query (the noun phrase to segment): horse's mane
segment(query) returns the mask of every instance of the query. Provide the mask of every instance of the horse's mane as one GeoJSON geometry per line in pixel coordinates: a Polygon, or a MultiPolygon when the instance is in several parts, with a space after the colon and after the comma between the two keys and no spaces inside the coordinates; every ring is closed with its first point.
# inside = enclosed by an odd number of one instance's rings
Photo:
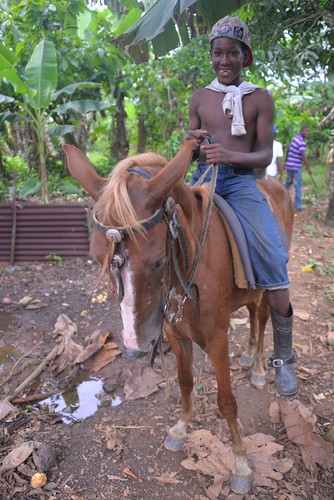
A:
{"type": "Polygon", "coordinates": [[[94,207],[94,213],[99,212],[99,218],[103,219],[106,224],[111,224],[128,228],[140,229],[140,222],[129,197],[127,187],[128,174],[127,172],[129,168],[134,166],[145,167],[153,167],[162,168],[167,164],[167,160],[161,156],[151,152],[147,152],[131,156],[119,162],[114,168],[109,175],[108,180],[103,190],[99,199],[94,207]],[[113,220],[109,219],[111,214],[113,220]]]}
{"type": "MultiPolygon", "coordinates": [[[[103,220],[105,224],[110,225],[123,227],[130,229],[130,233],[133,235],[134,231],[141,231],[142,229],[139,219],[133,207],[127,190],[128,172],[129,168],[135,166],[147,168],[153,167],[158,170],[162,168],[167,164],[167,159],[152,152],[148,152],[131,156],[120,161],[112,170],[98,200],[95,205],[93,210],[98,216],[99,220],[103,220]]],[[[195,187],[191,188],[181,181],[177,184],[178,188],[182,190],[181,199],[187,199],[187,191],[190,196],[194,195],[201,200],[202,210],[203,214],[207,208],[209,199],[207,186],[195,187]]],[[[191,211],[191,204],[189,199],[185,204],[185,211],[191,211]]]]}
{"type": "MultiPolygon", "coordinates": [[[[131,156],[119,162],[111,172],[98,200],[93,209],[94,213],[98,215],[99,220],[103,220],[104,224],[128,228],[130,236],[135,240],[135,231],[143,231],[140,221],[131,202],[127,189],[128,169],[134,166],[159,169],[163,168],[167,163],[166,159],[154,153],[149,152],[131,156]]],[[[194,194],[197,199],[201,199],[202,213],[204,214],[207,208],[209,200],[209,194],[206,186],[200,187],[193,187],[192,189],[183,182],[178,182],[175,187],[175,194],[183,200],[185,210],[188,214],[188,221],[194,221],[190,199],[194,194]]],[[[107,275],[109,290],[114,290],[113,281],[110,272],[110,265],[115,249],[115,242],[113,239],[110,243],[102,266],[101,273],[95,287],[96,288],[105,274],[107,275]]]]}

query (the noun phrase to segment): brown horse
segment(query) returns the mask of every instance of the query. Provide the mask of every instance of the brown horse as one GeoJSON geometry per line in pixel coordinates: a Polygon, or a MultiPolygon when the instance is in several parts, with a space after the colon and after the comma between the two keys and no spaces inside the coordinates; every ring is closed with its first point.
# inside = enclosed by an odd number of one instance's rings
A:
{"type": "MultiPolygon", "coordinates": [[[[231,312],[246,304],[250,313],[251,329],[250,343],[242,364],[251,366],[250,359],[254,358],[253,373],[254,381],[263,386],[265,374],[262,359],[263,333],[270,313],[263,291],[237,288],[234,284],[230,243],[220,215],[215,206],[211,207],[208,189],[204,187],[189,187],[183,180],[195,147],[195,140],[185,143],[173,160],[169,162],[153,153],[136,155],[120,162],[108,179],[100,178],[86,156],[73,146],[64,145],[70,172],[96,201],[93,212],[94,228],[91,244],[91,252],[102,266],[102,272],[107,274],[120,303],[124,329],[123,340],[126,347],[147,352],[156,344],[164,328],[176,357],[182,405],[181,417],[175,426],[171,428],[165,442],[166,447],[173,451],[180,450],[187,436],[186,428],[193,415],[192,396],[193,382],[192,365],[193,361],[192,342],[198,344],[210,358],[216,375],[218,387],[218,405],[221,413],[227,420],[232,438],[235,463],[230,486],[235,493],[244,494],[251,489],[252,475],[247,463],[245,446],[241,438],[237,421],[237,405],[231,388],[228,347],[228,332],[231,312]]],[[[259,181],[270,196],[271,205],[290,239],[292,230],[293,212],[289,194],[276,180],[259,181]]]]}

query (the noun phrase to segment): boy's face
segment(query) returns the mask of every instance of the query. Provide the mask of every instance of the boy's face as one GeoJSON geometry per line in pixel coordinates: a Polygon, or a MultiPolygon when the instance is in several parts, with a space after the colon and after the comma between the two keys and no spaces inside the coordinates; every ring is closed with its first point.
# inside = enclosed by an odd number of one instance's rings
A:
{"type": "Polygon", "coordinates": [[[240,72],[244,62],[248,56],[248,52],[242,50],[242,46],[239,41],[228,38],[220,37],[213,40],[213,44],[212,48],[211,57],[212,64],[217,76],[219,83],[226,85],[232,85],[230,84],[238,85],[241,81],[240,76],[240,72]]]}

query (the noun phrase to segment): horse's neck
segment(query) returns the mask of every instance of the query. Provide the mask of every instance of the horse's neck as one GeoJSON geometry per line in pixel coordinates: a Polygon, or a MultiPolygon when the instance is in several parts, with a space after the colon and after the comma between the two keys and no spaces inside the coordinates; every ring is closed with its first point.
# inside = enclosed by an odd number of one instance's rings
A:
{"type": "Polygon", "coordinates": [[[182,208],[178,212],[181,224],[185,237],[188,249],[190,261],[195,258],[195,254],[197,249],[199,236],[200,234],[204,219],[205,211],[207,204],[206,197],[206,193],[199,189],[193,191],[189,186],[184,183],[178,182],[174,188],[171,194],[176,204],[182,208]]]}

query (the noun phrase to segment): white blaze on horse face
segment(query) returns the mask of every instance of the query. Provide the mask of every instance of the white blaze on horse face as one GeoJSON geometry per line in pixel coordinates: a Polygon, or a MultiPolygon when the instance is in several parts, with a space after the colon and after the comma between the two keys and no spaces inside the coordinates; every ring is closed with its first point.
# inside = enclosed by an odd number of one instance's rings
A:
{"type": "Polygon", "coordinates": [[[125,347],[136,350],[140,350],[138,346],[137,339],[134,326],[135,324],[135,313],[134,309],[135,301],[135,291],[133,285],[132,275],[130,267],[129,262],[127,262],[122,272],[122,276],[124,289],[124,296],[122,301],[120,305],[123,324],[123,340],[125,347]]]}

